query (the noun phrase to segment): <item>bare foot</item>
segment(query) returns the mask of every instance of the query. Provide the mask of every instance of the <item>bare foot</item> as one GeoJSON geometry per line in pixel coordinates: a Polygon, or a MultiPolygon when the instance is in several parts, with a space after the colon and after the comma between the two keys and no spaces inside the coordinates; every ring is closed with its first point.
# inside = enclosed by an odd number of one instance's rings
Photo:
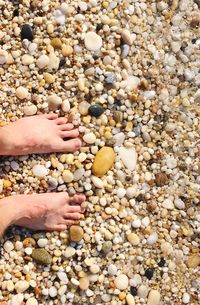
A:
{"type": "Polygon", "coordinates": [[[63,117],[58,118],[57,114],[51,113],[53,114],[42,115],[38,115],[30,117],[26,117],[0,128],[0,155],[24,155],[34,153],[68,152],[73,152],[77,150],[81,147],[81,141],[78,137],[79,133],[77,129],[73,129],[73,124],[67,123],[67,119],[63,117]]]}
{"type": "Polygon", "coordinates": [[[55,230],[59,231],[67,229],[67,227],[73,224],[81,218],[81,214],[84,210],[83,204],[85,200],[85,195],[82,194],[69,197],[67,193],[64,192],[60,193],[49,193],[43,194],[21,195],[12,196],[6,197],[0,200],[0,237],[2,237],[7,227],[14,224],[36,230],[46,230],[51,231],[55,230]]]}

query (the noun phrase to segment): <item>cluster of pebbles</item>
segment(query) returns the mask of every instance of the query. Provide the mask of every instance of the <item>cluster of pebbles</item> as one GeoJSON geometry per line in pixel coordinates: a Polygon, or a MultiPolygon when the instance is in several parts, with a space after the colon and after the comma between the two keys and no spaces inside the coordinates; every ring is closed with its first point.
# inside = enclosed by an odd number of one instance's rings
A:
{"type": "Polygon", "coordinates": [[[83,191],[87,197],[87,208],[85,218],[65,232],[33,232],[17,227],[9,229],[2,242],[0,262],[0,305],[70,304],[95,305],[107,304],[111,305],[134,304],[162,305],[199,304],[200,279],[198,274],[200,259],[198,245],[200,215],[198,210],[200,185],[199,120],[200,110],[200,85],[199,62],[200,50],[199,27],[200,23],[199,0],[123,0],[52,1],[48,0],[18,1],[0,0],[0,86],[1,92],[0,127],[21,117],[52,111],[69,118],[79,129],[84,145],[77,153],[55,154],[40,156],[36,155],[1,159],[0,199],[7,195],[67,191],[71,195],[83,191]]]}

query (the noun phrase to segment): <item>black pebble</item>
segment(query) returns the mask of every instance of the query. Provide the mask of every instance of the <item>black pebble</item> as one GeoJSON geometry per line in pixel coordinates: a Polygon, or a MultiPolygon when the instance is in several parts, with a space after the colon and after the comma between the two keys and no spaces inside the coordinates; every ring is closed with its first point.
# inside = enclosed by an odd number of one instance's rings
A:
{"type": "Polygon", "coordinates": [[[117,106],[121,106],[122,104],[120,100],[119,99],[115,99],[114,102],[115,105],[117,106]]]}
{"type": "Polygon", "coordinates": [[[100,116],[104,111],[104,110],[101,105],[95,104],[96,105],[91,105],[88,110],[90,115],[96,117],[96,118],[100,116]]]}
{"type": "Polygon", "coordinates": [[[97,24],[96,29],[96,31],[100,31],[103,27],[103,25],[101,24],[97,24]]]}
{"type": "Polygon", "coordinates": [[[13,17],[15,17],[19,16],[19,10],[17,9],[16,8],[13,12],[13,17]]]}
{"type": "Polygon", "coordinates": [[[131,286],[130,289],[131,294],[134,296],[138,295],[137,294],[137,290],[138,291],[137,287],[131,286]]]}
{"type": "Polygon", "coordinates": [[[148,268],[147,270],[146,268],[145,275],[149,280],[153,277],[154,271],[154,269],[152,268],[148,268]]]}
{"type": "Polygon", "coordinates": [[[165,262],[164,258],[161,258],[160,262],[158,264],[159,267],[164,267],[165,263],[165,262]]]}
{"type": "Polygon", "coordinates": [[[138,202],[143,201],[143,195],[141,194],[139,194],[136,199],[138,202]]]}
{"type": "Polygon", "coordinates": [[[59,68],[63,67],[66,63],[66,59],[65,58],[61,58],[59,64],[59,68]]]}
{"type": "Polygon", "coordinates": [[[27,24],[26,24],[22,26],[21,33],[21,37],[22,41],[24,39],[28,39],[30,41],[34,40],[33,39],[33,31],[31,26],[27,24]]]}

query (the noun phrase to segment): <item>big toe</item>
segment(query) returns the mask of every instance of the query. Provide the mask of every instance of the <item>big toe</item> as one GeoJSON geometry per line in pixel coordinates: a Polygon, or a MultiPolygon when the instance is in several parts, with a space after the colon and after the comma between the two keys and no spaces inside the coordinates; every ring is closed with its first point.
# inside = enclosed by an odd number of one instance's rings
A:
{"type": "Polygon", "coordinates": [[[80,149],[82,143],[80,139],[78,138],[74,139],[72,139],[65,141],[63,139],[62,148],[62,152],[74,152],[78,150],[79,149],[80,149]]]}

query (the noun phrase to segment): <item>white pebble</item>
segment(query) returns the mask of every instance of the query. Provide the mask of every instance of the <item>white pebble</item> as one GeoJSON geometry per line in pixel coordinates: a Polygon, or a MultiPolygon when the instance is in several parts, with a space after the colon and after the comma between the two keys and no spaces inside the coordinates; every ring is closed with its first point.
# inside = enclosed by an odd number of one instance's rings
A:
{"type": "Polygon", "coordinates": [[[117,197],[121,199],[122,198],[125,196],[126,192],[127,191],[123,188],[118,188],[117,191],[116,196],[117,194],[117,197]]]}
{"type": "Polygon", "coordinates": [[[19,169],[19,164],[15,161],[11,161],[10,165],[13,170],[15,171],[19,169]]]}
{"type": "Polygon", "coordinates": [[[131,170],[129,171],[134,171],[136,167],[137,158],[137,154],[134,148],[132,147],[128,148],[124,147],[120,147],[118,152],[119,156],[127,169],[131,170]]]}
{"type": "Polygon", "coordinates": [[[29,287],[29,282],[28,282],[24,280],[19,280],[15,285],[15,289],[17,293],[22,293],[26,291],[29,287]]]}
{"type": "Polygon", "coordinates": [[[112,264],[108,266],[108,274],[112,276],[116,275],[118,270],[116,266],[112,264]]]}
{"type": "Polygon", "coordinates": [[[14,249],[14,246],[12,242],[8,240],[4,243],[4,247],[3,245],[5,251],[9,253],[10,252],[14,249]]]}
{"type": "Polygon", "coordinates": [[[38,246],[42,248],[45,248],[43,247],[47,246],[48,242],[48,239],[44,238],[40,238],[37,242],[38,246]]]}
{"type": "Polygon", "coordinates": [[[102,46],[102,38],[94,32],[90,32],[86,33],[84,41],[85,45],[86,48],[91,51],[98,51],[102,46]]]}
{"type": "Polygon", "coordinates": [[[132,227],[135,228],[139,228],[141,226],[141,222],[140,219],[137,219],[132,222],[132,227]]]}
{"type": "Polygon", "coordinates": [[[57,295],[57,289],[53,286],[49,288],[49,293],[50,297],[56,297],[57,295]]]}
{"type": "Polygon", "coordinates": [[[190,301],[190,295],[188,293],[184,293],[183,296],[182,300],[184,304],[188,304],[190,301]]]}
{"type": "Polygon", "coordinates": [[[89,134],[85,134],[83,137],[83,139],[87,144],[91,144],[95,143],[96,139],[96,137],[94,133],[87,133],[89,134]]]}
{"type": "Polygon", "coordinates": [[[38,305],[38,301],[33,297],[29,298],[26,302],[26,305],[38,305]]]}
{"type": "Polygon", "coordinates": [[[37,177],[42,178],[48,175],[48,171],[45,166],[37,164],[38,165],[34,165],[32,169],[33,175],[37,177]]]}
{"type": "Polygon", "coordinates": [[[147,304],[148,305],[159,305],[160,301],[160,293],[156,290],[151,290],[148,297],[147,304]]]}
{"type": "Polygon", "coordinates": [[[156,242],[158,239],[158,235],[155,231],[154,233],[150,234],[147,239],[147,244],[152,245],[155,243],[156,243],[156,242]]]}
{"type": "Polygon", "coordinates": [[[24,114],[27,116],[31,116],[36,114],[37,112],[37,106],[33,104],[32,105],[28,105],[24,106],[24,110],[23,108],[24,112],[24,114]]]}
{"type": "Polygon", "coordinates": [[[16,91],[16,96],[21,100],[22,100],[27,98],[29,94],[28,90],[24,87],[21,86],[17,88],[16,91]]]}
{"type": "Polygon", "coordinates": [[[91,179],[93,183],[95,186],[96,187],[102,189],[104,185],[102,180],[99,178],[95,176],[92,176],[91,179]]]}
{"type": "Polygon", "coordinates": [[[124,290],[128,288],[128,282],[129,284],[128,277],[124,274],[119,274],[121,275],[117,276],[118,277],[114,279],[116,280],[114,280],[116,288],[120,290],[124,290]]]}
{"type": "Polygon", "coordinates": [[[36,63],[39,69],[43,69],[45,67],[49,64],[49,60],[50,61],[48,56],[43,54],[44,55],[42,55],[37,59],[36,63]]]}

